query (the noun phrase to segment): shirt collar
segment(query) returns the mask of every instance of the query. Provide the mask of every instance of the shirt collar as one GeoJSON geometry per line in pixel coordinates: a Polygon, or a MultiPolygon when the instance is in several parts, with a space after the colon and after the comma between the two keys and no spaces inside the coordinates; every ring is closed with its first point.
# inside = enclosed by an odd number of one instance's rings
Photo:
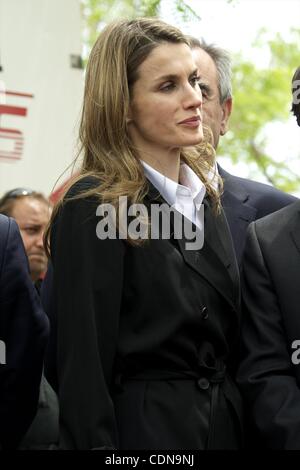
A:
{"type": "Polygon", "coordinates": [[[178,191],[183,187],[185,191],[188,189],[193,200],[197,204],[201,204],[204,198],[206,191],[205,185],[203,183],[200,179],[196,174],[187,164],[183,163],[180,167],[179,179],[181,184],[178,184],[178,191]]]}
{"type": "Polygon", "coordinates": [[[204,198],[206,191],[205,186],[200,179],[195,173],[187,164],[183,163],[180,166],[179,179],[180,183],[177,183],[165,176],[143,161],[142,162],[146,176],[149,180],[156,188],[167,202],[172,206],[177,202],[177,198],[183,194],[187,195],[188,191],[196,204],[201,204],[204,198]]]}

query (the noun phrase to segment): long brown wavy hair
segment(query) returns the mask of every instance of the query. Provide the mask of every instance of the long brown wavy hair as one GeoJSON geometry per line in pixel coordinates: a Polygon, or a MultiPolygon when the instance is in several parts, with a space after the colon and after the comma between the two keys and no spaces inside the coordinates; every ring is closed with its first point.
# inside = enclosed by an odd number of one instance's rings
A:
{"type": "MultiPolygon", "coordinates": [[[[99,181],[99,185],[72,197],[74,199],[95,196],[99,199],[99,203],[111,203],[118,213],[119,196],[127,196],[129,204],[142,203],[148,189],[148,185],[141,162],[128,133],[126,118],[128,114],[131,90],[138,77],[139,67],[155,47],[164,42],[189,44],[188,38],[178,29],[156,18],[142,18],[131,20],[122,20],[111,23],[101,32],[90,54],[86,72],[84,99],[79,135],[80,149],[77,158],[84,157],[78,174],[67,188],[53,211],[50,223],[45,234],[45,248],[49,255],[49,241],[52,222],[60,206],[71,197],[65,196],[70,186],[87,176],[95,176],[99,181]]],[[[180,159],[188,164],[204,183],[216,209],[220,206],[220,196],[206,176],[214,164],[215,156],[211,141],[211,134],[208,129],[204,133],[204,142],[193,148],[182,150],[180,159]]],[[[133,240],[128,237],[127,241],[132,244],[141,244],[144,240],[133,240]]]]}

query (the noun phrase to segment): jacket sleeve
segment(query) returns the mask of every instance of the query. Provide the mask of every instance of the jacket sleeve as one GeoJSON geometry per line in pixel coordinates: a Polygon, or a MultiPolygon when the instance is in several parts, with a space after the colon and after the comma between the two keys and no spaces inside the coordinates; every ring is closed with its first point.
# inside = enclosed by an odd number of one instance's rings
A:
{"type": "Polygon", "coordinates": [[[243,311],[242,334],[242,355],[238,375],[238,380],[250,409],[250,414],[259,433],[259,437],[264,446],[275,449],[300,449],[300,391],[293,372],[293,368],[285,334],[279,303],[269,270],[264,261],[264,257],[256,231],[256,226],[253,222],[249,228],[243,266],[243,311]]]}
{"type": "Polygon", "coordinates": [[[113,402],[111,396],[112,376],[118,333],[119,317],[122,294],[124,246],[119,239],[99,240],[96,234],[96,227],[99,219],[96,215],[97,203],[89,198],[68,201],[63,206],[54,225],[51,240],[53,271],[55,313],[57,324],[57,362],[60,409],[60,448],[74,449],[117,448],[118,440],[113,402]]]}
{"type": "Polygon", "coordinates": [[[7,232],[5,237],[1,237],[4,255],[0,269],[0,338],[5,344],[5,359],[0,366],[0,442],[4,449],[16,447],[28,428],[35,415],[37,406],[44,354],[49,330],[47,318],[41,307],[40,301],[29,275],[28,264],[22,241],[16,222],[12,219],[7,219],[7,232]]]}
{"type": "Polygon", "coordinates": [[[45,356],[44,373],[47,380],[56,393],[58,394],[57,362],[57,322],[56,311],[54,307],[53,282],[53,267],[51,261],[49,261],[46,275],[42,283],[41,290],[41,297],[42,305],[49,320],[50,324],[50,334],[45,356]]]}

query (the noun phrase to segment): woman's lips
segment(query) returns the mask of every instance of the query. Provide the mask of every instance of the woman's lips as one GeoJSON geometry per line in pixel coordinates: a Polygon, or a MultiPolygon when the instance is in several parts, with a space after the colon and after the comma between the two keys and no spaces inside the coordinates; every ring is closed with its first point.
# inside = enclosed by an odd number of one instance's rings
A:
{"type": "Polygon", "coordinates": [[[190,127],[198,127],[200,125],[201,121],[201,120],[200,116],[196,116],[187,119],[180,122],[178,123],[181,125],[187,126],[190,127]]]}

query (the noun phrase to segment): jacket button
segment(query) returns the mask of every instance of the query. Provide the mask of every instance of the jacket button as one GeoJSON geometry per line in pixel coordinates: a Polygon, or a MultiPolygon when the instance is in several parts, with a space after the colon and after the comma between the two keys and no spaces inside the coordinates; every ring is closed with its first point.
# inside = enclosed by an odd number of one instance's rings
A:
{"type": "Polygon", "coordinates": [[[198,380],[198,385],[201,390],[207,390],[209,388],[210,384],[208,379],[204,377],[203,377],[199,379],[198,380]]]}
{"type": "Polygon", "coordinates": [[[206,320],[208,319],[208,310],[206,306],[205,305],[202,309],[200,314],[201,318],[201,319],[206,320]]]}

